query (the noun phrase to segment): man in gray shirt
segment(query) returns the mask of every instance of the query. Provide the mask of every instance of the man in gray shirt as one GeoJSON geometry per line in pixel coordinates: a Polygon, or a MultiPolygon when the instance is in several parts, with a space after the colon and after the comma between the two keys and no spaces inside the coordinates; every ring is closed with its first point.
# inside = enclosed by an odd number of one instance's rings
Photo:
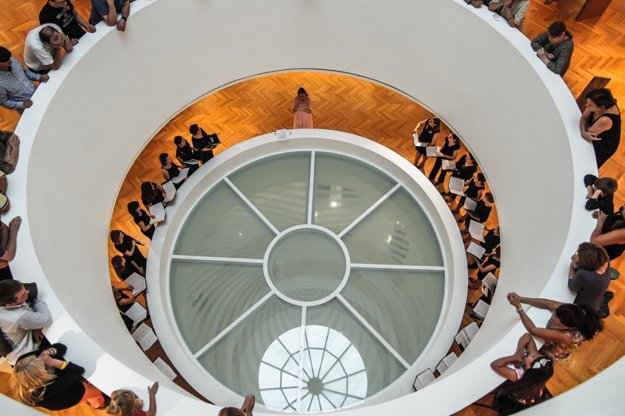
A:
{"type": "Polygon", "coordinates": [[[23,354],[37,350],[44,339],[42,329],[52,323],[52,317],[45,302],[36,298],[30,306],[28,302],[29,292],[21,282],[13,280],[0,281],[0,328],[13,347],[13,351],[7,356],[10,365],[14,365],[18,358],[23,354]]]}

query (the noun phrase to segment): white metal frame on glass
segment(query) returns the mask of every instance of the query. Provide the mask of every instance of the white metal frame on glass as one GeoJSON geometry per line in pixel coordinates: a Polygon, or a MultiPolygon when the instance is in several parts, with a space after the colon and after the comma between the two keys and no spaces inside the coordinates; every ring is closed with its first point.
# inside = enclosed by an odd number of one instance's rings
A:
{"type": "MultiPolygon", "coordinates": [[[[425,177],[400,156],[375,142],[345,133],[315,129],[294,131],[287,142],[277,142],[274,133],[251,139],[225,151],[194,175],[178,192],[176,204],[168,209],[167,226],[157,228],[148,260],[148,280],[151,289],[148,294],[153,322],[162,344],[176,366],[194,388],[212,399],[216,396],[235,398],[240,397],[219,384],[195,359],[210,349],[248,316],[264,304],[275,294],[287,301],[302,307],[302,323],[305,323],[307,306],[319,304],[336,297],[353,315],[401,364],[407,371],[387,388],[366,399],[364,403],[373,403],[406,394],[415,374],[425,368],[435,366],[449,348],[461,319],[466,296],[466,262],[463,245],[454,219],[443,200],[425,177]],[[173,254],[174,243],[187,215],[206,193],[222,179],[259,218],[276,234],[271,247],[289,230],[280,233],[271,223],[236,187],[227,177],[242,166],[271,155],[292,152],[311,151],[311,179],[314,172],[315,149],[326,152],[346,155],[380,170],[396,182],[395,186],[367,209],[341,232],[322,231],[336,240],[344,252],[347,260],[346,272],[339,287],[330,295],[311,303],[288,300],[268,280],[271,290],[197,352],[193,354],[185,344],[175,322],[169,297],[169,258],[192,261],[266,265],[266,259],[271,248],[267,249],[265,259],[189,256],[173,254]],[[419,358],[412,364],[406,361],[340,293],[348,278],[350,269],[427,271],[434,270],[443,272],[445,280],[443,307],[435,330],[419,358]],[[402,186],[423,208],[433,226],[441,248],[444,266],[432,266],[352,263],[341,238],[402,186]]],[[[312,224],[312,190],[314,183],[309,182],[307,222],[295,228],[308,228],[323,229],[312,224]]]]}

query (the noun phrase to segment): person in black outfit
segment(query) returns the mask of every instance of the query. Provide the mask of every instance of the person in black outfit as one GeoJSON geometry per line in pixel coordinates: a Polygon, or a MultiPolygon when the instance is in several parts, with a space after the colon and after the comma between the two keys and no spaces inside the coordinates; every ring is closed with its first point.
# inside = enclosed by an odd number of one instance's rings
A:
{"type": "Polygon", "coordinates": [[[473,176],[471,181],[465,187],[464,192],[466,196],[462,196],[459,201],[455,209],[451,210],[454,214],[458,213],[463,205],[467,197],[472,199],[476,201],[482,198],[483,193],[485,189],[485,177],[483,173],[478,173],[473,176]]]}
{"type": "Polygon", "coordinates": [[[199,167],[201,163],[192,163],[193,161],[197,161],[194,149],[190,146],[188,142],[181,136],[175,136],[173,141],[176,146],[176,158],[179,162],[182,165],[189,168],[189,176],[193,174],[199,167]]]}
{"type": "MultiPolygon", "coordinates": [[[[413,132],[413,139],[417,142],[425,144],[429,146],[432,145],[436,146],[437,145],[440,133],[440,119],[436,117],[424,120],[418,123],[413,132]]],[[[416,146],[416,142],[415,145],[416,152],[415,156],[414,165],[419,169],[423,168],[427,159],[426,158],[426,146],[416,146]],[[422,163],[418,162],[423,159],[422,163]]]]}
{"type": "Polygon", "coordinates": [[[53,411],[66,409],[87,401],[93,408],[100,409],[105,407],[111,399],[82,377],[85,370],[80,366],[67,361],[62,357],[67,348],[61,344],[55,344],[39,353],[39,351],[22,355],[15,364],[14,371],[11,377],[11,386],[19,401],[32,406],[39,406],[53,411]]]}
{"type": "Polygon", "coordinates": [[[485,192],[483,196],[477,203],[476,207],[473,211],[469,211],[462,217],[458,221],[459,223],[463,221],[465,222],[464,226],[466,231],[461,232],[466,241],[470,236],[468,230],[469,224],[471,220],[476,221],[480,223],[485,223],[488,219],[492,210],[492,206],[494,202],[493,195],[489,192],[485,192]]]}
{"type": "Polygon", "coordinates": [[[616,100],[612,95],[610,90],[605,88],[602,88],[590,91],[587,95],[586,107],[582,114],[580,121],[580,132],[582,137],[588,142],[592,144],[595,152],[597,167],[600,168],[618,149],[620,140],[621,124],[621,113],[616,100]]]}
{"type": "Polygon", "coordinates": [[[602,246],[608,254],[611,261],[621,256],[625,250],[625,204],[617,212],[607,215],[603,212],[598,213],[596,226],[591,235],[590,242],[602,246]]]}
{"type": "Polygon", "coordinates": [[[110,238],[117,250],[125,257],[126,261],[131,261],[138,265],[143,273],[139,274],[144,274],[147,261],[146,259],[137,246],[142,245],[139,241],[127,235],[120,230],[112,230],[110,233],[110,238]]]}
{"type": "Polygon", "coordinates": [[[436,185],[440,185],[444,179],[446,174],[444,170],[437,180],[436,175],[439,171],[441,167],[443,159],[452,160],[456,158],[458,150],[460,149],[459,137],[452,133],[450,133],[445,139],[443,144],[440,149],[440,151],[437,151],[437,156],[433,167],[428,177],[436,185]]]}
{"type": "Polygon", "coordinates": [[[141,200],[143,204],[146,208],[159,203],[163,203],[165,206],[164,200],[166,195],[164,189],[159,185],[155,183],[151,182],[143,182],[141,185],[141,200]]]}
{"type": "MultiPolygon", "coordinates": [[[[477,164],[475,160],[471,154],[467,153],[459,158],[456,162],[456,168],[449,171],[443,170],[439,177],[441,183],[443,183],[448,172],[452,172],[452,177],[455,177],[461,179],[466,182],[468,180],[473,177],[477,170],[477,164]]],[[[451,201],[453,198],[450,192],[443,192],[443,195],[445,195],[447,201],[451,201]]]]}
{"type": "Polygon", "coordinates": [[[122,256],[116,255],[111,260],[111,264],[117,276],[122,280],[124,280],[131,276],[135,272],[143,276],[143,271],[137,264],[132,261],[128,261],[122,256]]]}
{"type": "Polygon", "coordinates": [[[584,177],[584,183],[587,189],[587,200],[585,206],[587,210],[591,211],[599,209],[607,215],[613,214],[614,210],[613,200],[614,194],[618,188],[618,183],[615,179],[606,177],[602,178],[598,178],[593,175],[589,174],[584,177]]]}
{"type": "MultiPolygon", "coordinates": [[[[166,153],[159,154],[159,160],[161,164],[161,172],[166,182],[172,180],[177,177],[180,173],[180,168],[174,164],[170,156],[166,153]]],[[[177,189],[188,179],[188,175],[187,177],[178,183],[174,183],[174,187],[177,189]]]]}
{"type": "Polygon", "coordinates": [[[220,143],[220,141],[216,133],[209,135],[201,128],[196,124],[190,125],[189,131],[192,136],[192,142],[199,160],[203,163],[205,163],[214,157],[212,150],[220,143]]]}
{"type": "Polygon", "coordinates": [[[39,15],[40,24],[51,23],[57,24],[62,29],[63,33],[71,39],[80,39],[85,33],[85,31],[92,33],[96,31],[96,27],[84,20],[75,10],[71,0],[47,0],[46,4],[42,8],[39,15]]]}
{"type": "Polygon", "coordinates": [[[151,239],[154,233],[155,229],[155,225],[150,223],[151,216],[144,210],[140,208],[140,204],[136,201],[132,201],[128,203],[127,208],[129,213],[133,218],[133,220],[138,227],[139,227],[141,231],[147,238],[151,239]]]}

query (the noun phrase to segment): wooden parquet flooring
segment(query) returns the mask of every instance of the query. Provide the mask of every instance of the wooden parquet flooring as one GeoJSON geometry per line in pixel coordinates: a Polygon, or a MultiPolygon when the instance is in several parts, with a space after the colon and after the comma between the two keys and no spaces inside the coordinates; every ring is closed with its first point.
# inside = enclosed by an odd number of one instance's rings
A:
{"type": "MultiPolygon", "coordinates": [[[[139,183],[148,180],[161,183],[158,154],[165,152],[174,155],[173,137],[178,134],[188,138],[188,126],[196,122],[210,132],[217,131],[223,143],[216,153],[250,137],[288,127],[292,124],[291,104],[297,88],[304,85],[312,97],[315,127],[345,131],[371,138],[387,146],[412,161],[414,153],[409,134],[418,121],[429,116],[428,112],[401,95],[366,81],[332,74],[291,72],[258,78],[233,85],[207,97],[174,117],[146,146],[130,169],[121,189],[111,222],[111,228],[119,228],[147,243],[128,215],[126,205],[129,200],[139,200],[139,183]]],[[[563,0],[549,5],[533,0],[527,15],[524,32],[530,38],[542,32],[553,21],[562,19],[573,33],[576,48],[571,67],[564,79],[574,95],[578,94],[594,75],[613,78],[609,85],[616,97],[625,100],[625,1],[613,1],[601,18],[579,22],[573,20],[584,0],[563,0]]],[[[616,295],[610,305],[613,314],[606,320],[606,327],[596,340],[581,347],[572,359],[559,365],[548,388],[556,395],[601,371],[625,353],[625,295],[622,279],[612,282],[610,288],[616,295]],[[610,348],[596,348],[597,345],[610,345],[610,348]]],[[[22,55],[24,38],[27,32],[37,25],[38,10],[44,2],[4,0],[0,20],[3,24],[0,33],[0,45],[10,48],[19,60],[22,55]]],[[[602,175],[615,177],[624,190],[625,158],[622,145],[616,156],[603,167],[602,175]]],[[[0,108],[0,128],[13,129],[19,120],[16,112],[0,108]]],[[[66,411],[49,413],[69,416],[99,414],[86,406],[79,406],[66,411]]],[[[472,406],[458,413],[464,415],[487,415],[493,413],[481,407],[472,406]]],[[[75,7],[84,16],[88,16],[89,0],[73,0],[75,7]]],[[[0,373],[0,392],[6,394],[8,390],[6,375],[0,373]]],[[[622,191],[617,194],[617,205],[625,202],[622,191]]],[[[622,260],[614,265],[625,272],[622,260]]],[[[111,245],[109,252],[111,256],[115,253],[111,245]]]]}

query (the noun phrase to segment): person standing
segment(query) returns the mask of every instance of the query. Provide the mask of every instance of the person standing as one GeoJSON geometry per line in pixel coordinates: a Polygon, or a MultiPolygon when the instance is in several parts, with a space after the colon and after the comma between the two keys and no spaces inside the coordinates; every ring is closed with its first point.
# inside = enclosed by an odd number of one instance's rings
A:
{"type": "Polygon", "coordinates": [[[572,34],[566,28],[563,22],[558,21],[551,24],[547,31],[534,38],[531,42],[532,49],[537,52],[537,56],[547,67],[550,70],[556,74],[563,76],[569,68],[574,48],[572,34]]]}
{"type": "Polygon", "coordinates": [[[609,257],[605,249],[598,245],[592,243],[584,242],[579,245],[577,250],[571,258],[568,276],[568,288],[577,293],[574,303],[588,305],[596,310],[598,310],[602,303],[604,295],[610,283],[609,264],[609,257]]]}
{"type": "Polygon", "coordinates": [[[303,128],[313,128],[312,111],[312,103],[310,98],[304,88],[300,87],[297,92],[297,95],[294,100],[293,108],[294,118],[293,127],[294,129],[303,128]]]}
{"type": "Polygon", "coordinates": [[[199,127],[196,123],[190,126],[189,131],[192,135],[191,139],[196,152],[196,155],[200,161],[204,164],[214,157],[213,150],[217,145],[221,143],[216,132],[210,135],[205,132],[203,128],[199,127]]]}
{"type": "Polygon", "coordinates": [[[124,32],[130,12],[130,0],[91,0],[91,11],[89,20],[89,24],[95,25],[103,20],[108,26],[116,26],[119,31],[124,32]],[[122,15],[118,20],[118,14],[122,15]]]}
{"type": "Polygon", "coordinates": [[[441,120],[437,117],[433,117],[419,122],[413,131],[413,137],[416,153],[413,165],[419,169],[423,168],[427,159],[426,154],[426,146],[437,146],[439,141],[441,120]],[[419,162],[423,159],[422,163],[419,162]]]}
{"type": "Polygon", "coordinates": [[[21,113],[26,109],[31,107],[33,103],[31,99],[36,88],[31,81],[47,82],[50,76],[43,74],[37,74],[29,70],[25,70],[22,66],[16,59],[12,58],[12,53],[7,49],[0,46],[0,105],[10,109],[13,109],[21,113]]]}
{"type": "Polygon", "coordinates": [[[587,141],[592,144],[595,152],[597,167],[600,168],[617,150],[620,142],[621,116],[616,100],[612,95],[610,90],[605,88],[601,88],[588,92],[587,97],[586,108],[582,114],[580,121],[580,132],[582,137],[587,141]]]}
{"type": "Polygon", "coordinates": [[[39,20],[41,24],[49,23],[53,23],[59,26],[65,35],[69,36],[70,39],[80,39],[85,33],[85,31],[92,33],[96,30],[94,25],[90,24],[82,18],[80,14],[75,10],[71,0],[48,0],[41,10],[39,16],[39,20]]]}

